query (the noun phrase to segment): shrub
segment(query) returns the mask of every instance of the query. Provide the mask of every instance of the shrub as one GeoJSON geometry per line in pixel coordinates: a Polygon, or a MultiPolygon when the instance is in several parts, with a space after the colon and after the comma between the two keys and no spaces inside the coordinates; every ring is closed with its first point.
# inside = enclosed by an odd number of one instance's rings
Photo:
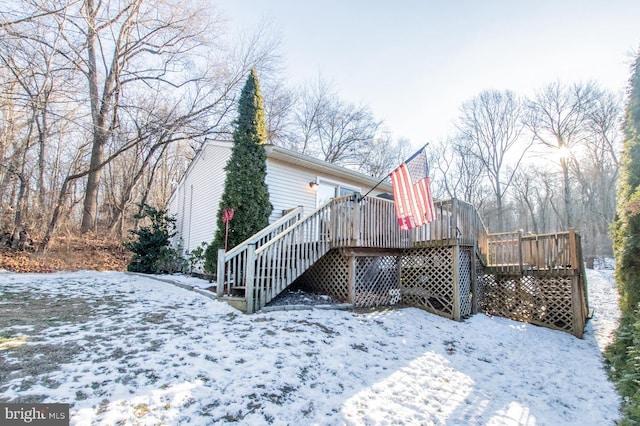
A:
{"type": "Polygon", "coordinates": [[[203,270],[205,261],[206,260],[205,255],[208,244],[206,242],[202,242],[201,245],[192,250],[187,260],[189,267],[189,272],[192,273],[196,269],[203,270]]]}
{"type": "Polygon", "coordinates": [[[137,236],[137,240],[125,243],[125,247],[134,253],[127,269],[132,272],[153,273],[169,273],[181,271],[183,262],[177,251],[169,246],[171,237],[175,235],[175,218],[168,216],[166,210],[159,210],[147,205],[143,205],[142,213],[135,216],[138,219],[150,218],[151,226],[144,226],[136,230],[129,231],[133,234],[137,236]]]}

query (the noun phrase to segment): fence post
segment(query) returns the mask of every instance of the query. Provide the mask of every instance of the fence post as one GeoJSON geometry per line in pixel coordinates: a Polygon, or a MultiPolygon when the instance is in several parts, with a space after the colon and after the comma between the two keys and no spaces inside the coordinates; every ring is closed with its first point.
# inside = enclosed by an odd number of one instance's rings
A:
{"type": "Polygon", "coordinates": [[[254,312],[254,298],[255,276],[256,258],[255,254],[256,244],[248,244],[246,252],[245,277],[244,281],[245,291],[245,299],[247,306],[247,314],[250,314],[254,312]]]}
{"type": "Polygon", "coordinates": [[[217,274],[216,293],[217,297],[222,297],[224,293],[225,279],[225,249],[218,249],[217,266],[217,274]]]}

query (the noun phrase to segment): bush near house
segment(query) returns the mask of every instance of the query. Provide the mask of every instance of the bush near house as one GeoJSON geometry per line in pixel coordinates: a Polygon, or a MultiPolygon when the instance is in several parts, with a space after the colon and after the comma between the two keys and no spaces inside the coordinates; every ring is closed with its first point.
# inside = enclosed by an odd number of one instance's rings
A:
{"type": "Polygon", "coordinates": [[[151,226],[144,226],[130,232],[137,236],[137,241],[125,242],[125,247],[134,253],[134,255],[127,267],[128,271],[146,273],[171,273],[181,271],[183,262],[176,250],[170,247],[170,238],[174,235],[175,223],[176,219],[167,215],[166,210],[144,205],[141,213],[135,216],[138,219],[150,218],[151,226]]]}

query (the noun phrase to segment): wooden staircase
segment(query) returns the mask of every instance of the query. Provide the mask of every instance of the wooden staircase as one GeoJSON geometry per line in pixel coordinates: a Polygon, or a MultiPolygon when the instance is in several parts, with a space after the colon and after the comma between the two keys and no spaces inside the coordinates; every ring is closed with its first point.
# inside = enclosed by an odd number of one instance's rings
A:
{"type": "Polygon", "coordinates": [[[218,250],[217,289],[218,296],[240,310],[249,313],[258,311],[291,284],[329,251],[336,248],[397,249],[410,248],[417,244],[437,244],[462,240],[479,248],[481,258],[485,260],[486,231],[474,207],[459,200],[436,201],[436,220],[428,225],[408,231],[401,231],[397,223],[393,201],[375,197],[360,198],[359,193],[333,199],[307,216],[302,217],[302,208],[296,208],[265,229],[229,251],[218,250]]]}
{"type": "Polygon", "coordinates": [[[334,201],[333,200],[302,219],[302,208],[297,208],[257,234],[230,251],[218,250],[217,289],[218,297],[222,297],[233,306],[247,313],[252,313],[260,309],[280,293],[330,249],[327,225],[334,201]]]}

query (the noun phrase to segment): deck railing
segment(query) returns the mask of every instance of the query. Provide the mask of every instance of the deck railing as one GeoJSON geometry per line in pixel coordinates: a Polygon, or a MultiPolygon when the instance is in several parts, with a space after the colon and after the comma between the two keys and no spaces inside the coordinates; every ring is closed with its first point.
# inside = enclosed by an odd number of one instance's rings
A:
{"type": "Polygon", "coordinates": [[[292,209],[272,224],[236,246],[227,252],[223,249],[218,251],[217,286],[217,294],[219,297],[225,294],[225,284],[227,288],[226,294],[231,294],[231,287],[235,285],[242,285],[245,273],[244,265],[247,265],[247,247],[251,245],[256,248],[262,246],[301,219],[303,212],[302,205],[292,209]],[[220,267],[221,263],[223,266],[222,270],[220,267]]]}
{"type": "Polygon", "coordinates": [[[552,271],[580,270],[581,266],[579,248],[581,247],[580,237],[574,230],[570,231],[537,235],[533,234],[526,234],[521,231],[491,234],[488,237],[488,264],[493,271],[505,273],[514,272],[520,273],[525,270],[552,271]]]}
{"type": "Polygon", "coordinates": [[[487,254],[487,230],[477,210],[472,204],[457,199],[438,200],[434,204],[436,213],[434,221],[423,226],[412,230],[412,242],[417,245],[424,244],[443,244],[448,245],[457,244],[473,246],[477,246],[482,261],[485,261],[487,254]]]}

